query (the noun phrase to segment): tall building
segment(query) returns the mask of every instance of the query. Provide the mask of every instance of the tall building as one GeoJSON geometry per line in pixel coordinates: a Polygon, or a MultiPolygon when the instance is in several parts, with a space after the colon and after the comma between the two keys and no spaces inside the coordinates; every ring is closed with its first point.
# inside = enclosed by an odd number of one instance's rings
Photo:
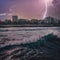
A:
{"type": "Polygon", "coordinates": [[[50,17],[47,17],[45,18],[46,22],[52,24],[50,23],[55,23],[55,19],[54,18],[49,16],[50,17]]]}
{"type": "Polygon", "coordinates": [[[18,16],[12,16],[12,20],[13,22],[17,22],[18,20],[18,16]]]}

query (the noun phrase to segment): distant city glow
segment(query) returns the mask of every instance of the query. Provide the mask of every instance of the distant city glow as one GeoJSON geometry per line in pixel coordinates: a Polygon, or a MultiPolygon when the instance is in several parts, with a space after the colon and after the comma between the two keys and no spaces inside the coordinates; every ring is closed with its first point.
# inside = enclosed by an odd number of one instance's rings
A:
{"type": "Polygon", "coordinates": [[[48,10],[49,5],[51,4],[53,0],[47,0],[43,1],[45,2],[45,13],[44,11],[43,20],[45,18],[48,10]]]}

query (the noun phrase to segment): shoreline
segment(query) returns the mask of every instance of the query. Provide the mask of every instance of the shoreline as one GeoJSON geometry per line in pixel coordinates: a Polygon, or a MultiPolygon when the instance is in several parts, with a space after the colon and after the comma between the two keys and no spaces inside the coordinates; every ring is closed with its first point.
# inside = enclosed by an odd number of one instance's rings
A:
{"type": "Polygon", "coordinates": [[[55,26],[49,25],[50,26],[46,25],[0,25],[0,28],[9,27],[60,27],[60,26],[56,26],[58,25],[55,26]]]}

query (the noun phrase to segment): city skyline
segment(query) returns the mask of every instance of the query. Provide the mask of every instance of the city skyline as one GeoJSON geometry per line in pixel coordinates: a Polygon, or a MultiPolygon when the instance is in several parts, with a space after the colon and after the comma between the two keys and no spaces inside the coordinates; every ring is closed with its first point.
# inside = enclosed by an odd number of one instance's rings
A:
{"type": "Polygon", "coordinates": [[[47,16],[43,19],[44,18],[40,19],[36,19],[34,18],[30,19],[20,18],[16,15],[12,15],[10,19],[6,18],[7,19],[3,20],[0,19],[0,21],[6,21],[6,20],[13,21],[24,20],[29,21],[33,20],[37,20],[40,21],[41,20],[42,21],[48,19],[49,20],[51,18],[57,20],[59,20],[60,22],[60,19],[55,18],[50,16],[47,16]]]}
{"type": "Polygon", "coordinates": [[[46,10],[44,9],[46,9],[45,2],[46,1],[48,2],[47,6],[48,5],[47,13],[46,16],[50,16],[60,19],[60,10],[59,5],[60,7],[60,1],[58,0],[52,0],[52,3],[50,0],[0,0],[0,20],[3,19],[1,20],[5,19],[9,18],[10,20],[12,15],[16,15],[20,18],[31,19],[42,19],[46,10]]]}

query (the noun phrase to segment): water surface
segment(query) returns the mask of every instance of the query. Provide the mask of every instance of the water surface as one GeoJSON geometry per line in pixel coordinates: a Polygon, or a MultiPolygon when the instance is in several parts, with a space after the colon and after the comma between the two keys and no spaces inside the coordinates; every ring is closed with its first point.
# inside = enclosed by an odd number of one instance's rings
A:
{"type": "Polygon", "coordinates": [[[58,36],[59,38],[60,36],[60,27],[12,27],[8,28],[0,28],[0,46],[7,45],[17,44],[29,42],[33,42],[37,40],[41,37],[48,34],[53,33],[53,34],[58,36]]]}

